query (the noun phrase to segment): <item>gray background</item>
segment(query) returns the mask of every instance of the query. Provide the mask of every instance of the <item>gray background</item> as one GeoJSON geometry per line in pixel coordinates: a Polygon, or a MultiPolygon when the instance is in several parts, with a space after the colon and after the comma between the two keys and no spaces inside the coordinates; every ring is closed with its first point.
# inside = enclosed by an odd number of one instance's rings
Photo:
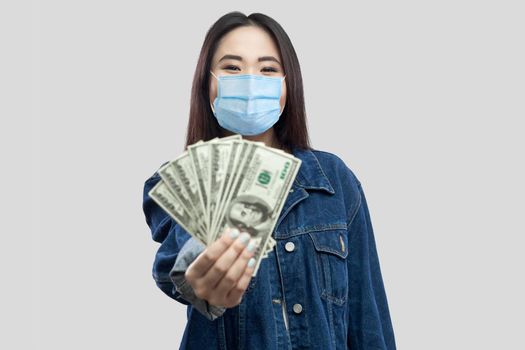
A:
{"type": "Polygon", "coordinates": [[[524,12],[518,1],[395,1],[286,3],[274,1],[250,5],[243,1],[201,3],[168,1],[3,1],[0,10],[1,59],[2,169],[2,330],[0,349],[176,349],[185,326],[185,309],[156,288],[150,272],[158,244],[152,241],[141,208],[143,182],[162,163],[181,153],[186,129],[192,78],[205,33],[214,21],[228,11],[261,12],[274,17],[289,34],[299,56],[304,80],[309,128],[314,147],[339,155],[362,181],[368,199],[399,349],[525,349],[522,337],[524,312],[523,251],[524,146],[523,129],[525,85],[524,12]]]}

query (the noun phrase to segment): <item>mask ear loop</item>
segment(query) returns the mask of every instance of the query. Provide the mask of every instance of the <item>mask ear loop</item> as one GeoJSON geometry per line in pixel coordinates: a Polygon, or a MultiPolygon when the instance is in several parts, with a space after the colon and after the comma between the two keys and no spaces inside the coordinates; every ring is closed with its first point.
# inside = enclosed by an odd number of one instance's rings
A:
{"type": "MultiPolygon", "coordinates": [[[[215,113],[212,102],[210,100],[210,106],[214,115],[215,115],[215,113]]],[[[217,81],[219,80],[215,74],[210,70],[210,73],[214,76],[217,81]]]]}
{"type": "MultiPolygon", "coordinates": [[[[286,102],[285,100],[285,105],[283,107],[282,111],[280,111],[279,117],[281,116],[283,112],[285,107],[286,107],[286,102]]],[[[285,74],[281,80],[281,83],[285,80],[286,76],[285,74]]]]}

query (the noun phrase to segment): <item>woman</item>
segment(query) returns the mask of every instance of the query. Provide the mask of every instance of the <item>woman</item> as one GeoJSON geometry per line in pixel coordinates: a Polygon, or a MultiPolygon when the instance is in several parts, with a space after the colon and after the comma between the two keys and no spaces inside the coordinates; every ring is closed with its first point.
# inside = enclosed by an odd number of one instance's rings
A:
{"type": "Polygon", "coordinates": [[[290,40],[280,25],[268,16],[256,13],[249,16],[234,11],[220,18],[208,31],[199,58],[194,78],[186,146],[199,141],[236,134],[288,152],[301,159],[302,163],[273,232],[277,244],[267,258],[262,260],[256,277],[252,278],[254,246],[249,243],[249,234],[232,230],[204,249],[146,195],[160,179],[157,172],[145,182],[143,209],[154,240],[161,243],[153,267],[153,276],[159,288],[172,298],[188,306],[188,321],[180,348],[188,349],[395,349],[395,342],[367,204],[360,181],[341,159],[330,153],[312,149],[309,144],[304,104],[302,80],[298,60],[290,40]],[[224,102],[221,89],[247,97],[253,96],[268,87],[276,101],[249,106],[251,112],[260,112],[258,118],[248,118],[233,102],[224,102]],[[250,79],[250,84],[241,83],[242,79],[250,79]]]}

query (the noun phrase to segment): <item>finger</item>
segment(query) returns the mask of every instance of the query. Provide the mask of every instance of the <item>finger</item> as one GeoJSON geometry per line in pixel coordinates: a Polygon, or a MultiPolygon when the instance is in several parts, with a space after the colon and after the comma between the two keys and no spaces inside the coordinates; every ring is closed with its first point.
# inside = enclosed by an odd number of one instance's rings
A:
{"type": "Polygon", "coordinates": [[[241,299],[244,293],[248,286],[253,274],[255,266],[255,259],[252,257],[249,261],[243,274],[235,286],[230,291],[225,298],[229,301],[237,301],[241,299]]]}
{"type": "Polygon", "coordinates": [[[218,283],[215,290],[220,295],[227,295],[231,289],[233,289],[237,283],[244,273],[248,264],[248,262],[253,256],[257,247],[257,242],[253,239],[248,245],[239,255],[230,268],[223,277],[218,283]]]}
{"type": "Polygon", "coordinates": [[[220,238],[205,249],[190,265],[186,271],[186,275],[191,278],[199,278],[205,275],[208,270],[214,265],[217,260],[231,245],[240,234],[239,230],[235,228],[231,229],[227,228],[220,238]]]}
{"type": "Polygon", "coordinates": [[[202,283],[215,289],[218,283],[228,271],[231,267],[239,255],[245,248],[248,244],[251,237],[249,233],[245,232],[241,234],[219,258],[215,263],[206,273],[202,278],[202,283]]]}

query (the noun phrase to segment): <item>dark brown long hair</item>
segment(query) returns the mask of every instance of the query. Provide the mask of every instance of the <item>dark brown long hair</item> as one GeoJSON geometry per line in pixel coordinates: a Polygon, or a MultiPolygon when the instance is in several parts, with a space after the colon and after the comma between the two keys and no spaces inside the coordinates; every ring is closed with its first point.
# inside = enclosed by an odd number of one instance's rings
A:
{"type": "Polygon", "coordinates": [[[193,80],[188,127],[186,137],[186,147],[200,140],[207,141],[216,137],[222,137],[221,128],[212,112],[209,101],[209,73],[212,59],[221,38],[230,31],[241,26],[257,26],[267,31],[273,38],[281,53],[282,63],[286,77],[285,81],[287,90],[287,95],[285,107],[279,119],[274,126],[275,134],[280,144],[290,149],[294,148],[311,149],[307,128],[302,79],[299,62],[295,51],[290,39],[280,24],[270,17],[260,13],[253,13],[248,16],[238,11],[234,11],[224,15],[215,22],[208,31],[201,49],[193,80]]]}

